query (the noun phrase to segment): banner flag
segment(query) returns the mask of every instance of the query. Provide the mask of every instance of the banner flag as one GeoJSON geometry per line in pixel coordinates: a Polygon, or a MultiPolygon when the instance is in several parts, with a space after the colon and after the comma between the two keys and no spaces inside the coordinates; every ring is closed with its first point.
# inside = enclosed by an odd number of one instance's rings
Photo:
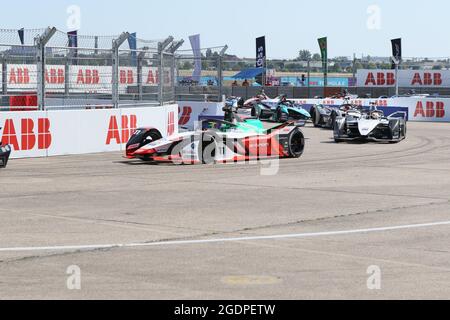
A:
{"type": "Polygon", "coordinates": [[[129,47],[131,51],[131,65],[133,66],[137,66],[137,52],[134,50],[137,50],[137,34],[135,31],[133,34],[132,32],[128,38],[128,41],[129,47]]]}
{"type": "MultiPolygon", "coordinates": [[[[392,46],[392,57],[400,64],[402,57],[402,49],[401,38],[396,38],[398,39],[393,39],[391,40],[392,46]]],[[[395,63],[396,65],[395,61],[392,61],[392,69],[394,69],[396,68],[395,63]]]]}
{"type": "Polygon", "coordinates": [[[323,38],[318,39],[318,41],[321,53],[322,60],[322,64],[324,77],[324,85],[327,86],[328,79],[328,56],[327,41],[327,37],[323,37],[323,38]]]}
{"type": "Polygon", "coordinates": [[[24,28],[20,28],[22,29],[18,30],[18,34],[20,39],[21,44],[24,45],[25,40],[24,37],[24,28]]]}
{"type": "Polygon", "coordinates": [[[263,36],[256,39],[256,68],[265,68],[266,66],[266,45],[265,36],[263,36]]]}
{"type": "Polygon", "coordinates": [[[198,35],[193,35],[189,37],[189,38],[194,56],[194,61],[195,59],[194,65],[194,69],[192,77],[194,81],[200,82],[201,78],[202,68],[202,61],[200,41],[200,34],[196,34],[198,35]]]}
{"type": "MultiPolygon", "coordinates": [[[[77,31],[69,31],[71,32],[67,32],[68,38],[68,47],[73,48],[78,48],[78,40],[77,31]]],[[[77,64],[77,60],[78,52],[76,49],[72,49],[71,52],[72,56],[74,59],[73,63],[76,64],[77,64]]]]}

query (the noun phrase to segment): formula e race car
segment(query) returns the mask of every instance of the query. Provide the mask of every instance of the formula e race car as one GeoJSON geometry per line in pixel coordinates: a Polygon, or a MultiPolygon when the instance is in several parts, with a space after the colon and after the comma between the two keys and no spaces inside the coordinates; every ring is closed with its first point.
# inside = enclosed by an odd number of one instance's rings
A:
{"type": "Polygon", "coordinates": [[[0,140],[0,168],[5,168],[8,162],[8,160],[10,156],[11,151],[11,147],[8,145],[2,145],[0,140]]]}
{"type": "Polygon", "coordinates": [[[247,100],[246,106],[251,108],[251,116],[263,120],[267,120],[280,123],[291,120],[301,120],[306,121],[312,118],[310,113],[302,107],[303,106],[291,100],[287,100],[285,96],[281,96],[274,99],[257,100],[257,98],[249,103],[247,100]]]}
{"type": "Polygon", "coordinates": [[[254,118],[241,119],[238,115],[233,102],[228,102],[224,108],[225,120],[210,119],[201,121],[198,130],[176,134],[163,139],[159,131],[153,128],[139,128],[132,136],[126,146],[126,157],[130,159],[137,158],[145,161],[158,162],[171,162],[177,164],[194,164],[201,163],[205,164],[222,163],[270,158],[299,158],[303,153],[305,145],[305,137],[296,122],[288,122],[265,130],[261,120],[254,118]]]}
{"type": "Polygon", "coordinates": [[[352,110],[358,110],[361,108],[352,104],[347,100],[340,106],[327,106],[319,104],[312,107],[310,111],[313,123],[315,127],[330,129],[334,129],[335,122],[338,117],[345,117],[346,113],[352,110]]]}
{"type": "Polygon", "coordinates": [[[395,143],[399,142],[406,138],[407,127],[406,118],[407,117],[406,112],[399,111],[394,113],[387,117],[385,117],[383,111],[379,110],[372,106],[369,110],[352,110],[347,112],[344,117],[340,117],[336,119],[334,130],[334,140],[339,143],[339,142],[351,140],[360,140],[395,143]]]}

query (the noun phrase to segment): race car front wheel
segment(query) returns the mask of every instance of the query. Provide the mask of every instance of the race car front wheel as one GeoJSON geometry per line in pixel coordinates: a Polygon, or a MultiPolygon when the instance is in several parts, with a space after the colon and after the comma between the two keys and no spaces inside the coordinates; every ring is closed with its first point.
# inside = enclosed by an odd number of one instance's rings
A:
{"type": "Polygon", "coordinates": [[[289,136],[289,156],[292,158],[298,158],[303,154],[305,146],[305,139],[303,134],[301,130],[297,128],[291,132],[289,136]]]}
{"type": "Polygon", "coordinates": [[[276,117],[277,117],[276,121],[282,123],[286,122],[287,121],[288,121],[289,116],[284,113],[281,109],[282,108],[278,108],[277,110],[276,117]]]}
{"type": "Polygon", "coordinates": [[[199,158],[203,165],[204,164],[214,164],[215,162],[217,146],[217,142],[216,144],[217,139],[214,134],[206,133],[204,134],[203,134],[200,142],[198,150],[199,154],[199,158]]]}

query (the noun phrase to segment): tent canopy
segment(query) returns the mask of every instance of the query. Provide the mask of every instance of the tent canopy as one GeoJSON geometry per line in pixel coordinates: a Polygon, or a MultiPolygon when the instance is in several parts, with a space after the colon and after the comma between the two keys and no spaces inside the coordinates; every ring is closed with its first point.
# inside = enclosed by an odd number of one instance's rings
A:
{"type": "Polygon", "coordinates": [[[253,79],[259,76],[265,72],[265,68],[250,68],[242,71],[231,78],[236,79],[253,79]]]}

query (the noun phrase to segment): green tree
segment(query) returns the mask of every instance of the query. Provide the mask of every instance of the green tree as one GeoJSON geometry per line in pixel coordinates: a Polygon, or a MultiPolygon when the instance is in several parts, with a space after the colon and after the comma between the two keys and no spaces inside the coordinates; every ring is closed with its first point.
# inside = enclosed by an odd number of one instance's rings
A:
{"type": "Polygon", "coordinates": [[[297,60],[301,61],[305,61],[310,60],[312,56],[310,51],[308,50],[300,50],[299,53],[297,60]]]}
{"type": "Polygon", "coordinates": [[[316,53],[312,56],[312,60],[315,61],[321,61],[321,59],[322,59],[320,54],[316,53]]]}

